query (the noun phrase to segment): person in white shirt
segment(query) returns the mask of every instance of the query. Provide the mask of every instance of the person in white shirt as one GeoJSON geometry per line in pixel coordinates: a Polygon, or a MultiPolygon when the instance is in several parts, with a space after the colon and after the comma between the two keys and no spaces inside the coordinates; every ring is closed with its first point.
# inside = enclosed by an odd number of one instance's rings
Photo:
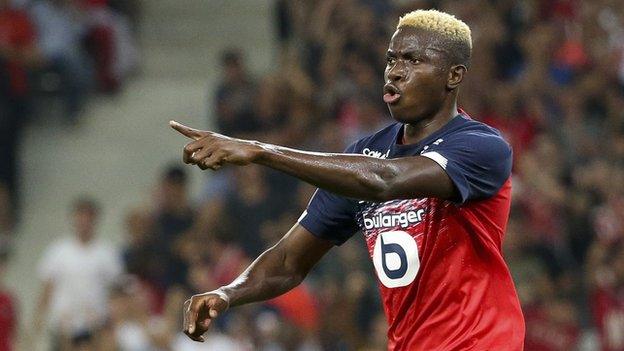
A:
{"type": "Polygon", "coordinates": [[[54,337],[55,348],[60,348],[63,343],[74,335],[87,332],[94,333],[105,323],[107,317],[108,291],[122,272],[122,266],[118,251],[96,237],[96,225],[98,217],[98,205],[90,198],[80,198],[73,203],[72,214],[74,235],[62,238],[49,246],[41,259],[39,267],[39,276],[42,282],[43,290],[37,311],[37,319],[38,331],[45,322],[54,337]]]}

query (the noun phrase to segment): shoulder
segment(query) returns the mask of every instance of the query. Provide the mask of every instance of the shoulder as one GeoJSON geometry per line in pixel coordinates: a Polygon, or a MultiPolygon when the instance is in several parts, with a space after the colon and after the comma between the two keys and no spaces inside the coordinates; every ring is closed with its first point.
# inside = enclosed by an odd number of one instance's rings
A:
{"type": "Polygon", "coordinates": [[[117,247],[106,241],[99,238],[95,245],[96,250],[99,254],[109,256],[117,256],[119,251],[117,247]]]}
{"type": "Polygon", "coordinates": [[[458,117],[462,121],[456,125],[458,126],[453,130],[454,134],[464,135],[485,136],[494,136],[498,137],[502,139],[500,131],[495,128],[490,126],[487,124],[480,121],[474,119],[464,114],[463,114],[458,117]]]}
{"type": "Polygon", "coordinates": [[[347,152],[352,153],[363,153],[366,148],[371,149],[380,149],[387,146],[394,141],[401,127],[400,123],[395,122],[385,127],[370,135],[360,139],[354,143],[348,148],[347,152]]]}
{"type": "Polygon", "coordinates": [[[461,115],[462,121],[451,131],[446,135],[442,141],[463,149],[479,151],[489,154],[497,154],[502,157],[506,154],[511,155],[511,147],[498,130],[482,122],[474,120],[468,117],[461,115]]]}
{"type": "Polygon", "coordinates": [[[512,152],[511,148],[498,131],[481,122],[475,121],[464,116],[460,116],[452,122],[452,127],[446,132],[430,144],[426,146],[421,155],[438,163],[446,172],[455,185],[460,196],[458,200],[463,203],[469,200],[489,198],[498,192],[510,175],[512,166],[512,152]]]}
{"type": "Polygon", "coordinates": [[[71,238],[68,236],[63,236],[57,239],[56,239],[49,244],[46,250],[48,252],[58,252],[65,251],[71,249],[73,243],[72,242],[71,238]]]}
{"type": "Polygon", "coordinates": [[[66,261],[75,255],[75,250],[70,237],[62,237],[54,241],[46,247],[39,261],[39,269],[42,271],[47,272],[58,269],[63,266],[66,261]]]}

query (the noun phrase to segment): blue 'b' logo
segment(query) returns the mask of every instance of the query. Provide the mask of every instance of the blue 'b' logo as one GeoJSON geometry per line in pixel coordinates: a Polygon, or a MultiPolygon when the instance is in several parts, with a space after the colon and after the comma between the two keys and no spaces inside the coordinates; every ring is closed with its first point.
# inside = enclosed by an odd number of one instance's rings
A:
{"type": "Polygon", "coordinates": [[[385,274],[388,278],[393,279],[398,279],[403,277],[407,271],[407,259],[405,251],[400,245],[395,243],[385,244],[384,241],[383,236],[381,236],[382,266],[385,274]],[[398,255],[400,261],[399,268],[395,269],[388,268],[387,259],[388,255],[392,255],[393,254],[398,255]]]}
{"type": "Polygon", "coordinates": [[[373,262],[379,279],[384,286],[391,288],[406,286],[413,282],[418,272],[420,263],[419,258],[417,244],[414,238],[404,231],[390,231],[381,233],[377,237],[373,253],[373,262]]]}

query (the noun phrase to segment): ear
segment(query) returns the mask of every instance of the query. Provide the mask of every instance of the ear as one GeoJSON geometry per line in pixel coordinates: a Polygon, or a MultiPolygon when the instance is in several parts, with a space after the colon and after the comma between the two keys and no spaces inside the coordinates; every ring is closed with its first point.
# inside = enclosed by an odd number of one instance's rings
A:
{"type": "Polygon", "coordinates": [[[463,80],[464,76],[467,71],[466,65],[454,65],[450,67],[447,80],[447,89],[452,90],[458,87],[463,80]]]}

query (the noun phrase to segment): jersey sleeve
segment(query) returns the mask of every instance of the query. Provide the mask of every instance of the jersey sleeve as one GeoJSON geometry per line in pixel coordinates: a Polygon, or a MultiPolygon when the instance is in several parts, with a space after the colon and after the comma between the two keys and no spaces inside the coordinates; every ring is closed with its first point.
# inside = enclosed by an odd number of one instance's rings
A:
{"type": "Polygon", "coordinates": [[[488,198],[494,196],[509,177],[511,173],[512,163],[512,150],[508,143],[498,134],[483,131],[459,134],[432,146],[420,155],[426,157],[439,164],[446,172],[458,191],[457,202],[462,204],[468,201],[488,198]]]}
{"type": "MultiPolygon", "coordinates": [[[[310,201],[307,208],[298,220],[299,224],[316,236],[323,239],[330,241],[336,245],[340,245],[347,241],[358,229],[355,217],[357,202],[356,200],[340,196],[322,189],[317,189],[310,201]]],[[[356,147],[355,143],[345,150],[345,153],[355,153],[356,147]]]]}

